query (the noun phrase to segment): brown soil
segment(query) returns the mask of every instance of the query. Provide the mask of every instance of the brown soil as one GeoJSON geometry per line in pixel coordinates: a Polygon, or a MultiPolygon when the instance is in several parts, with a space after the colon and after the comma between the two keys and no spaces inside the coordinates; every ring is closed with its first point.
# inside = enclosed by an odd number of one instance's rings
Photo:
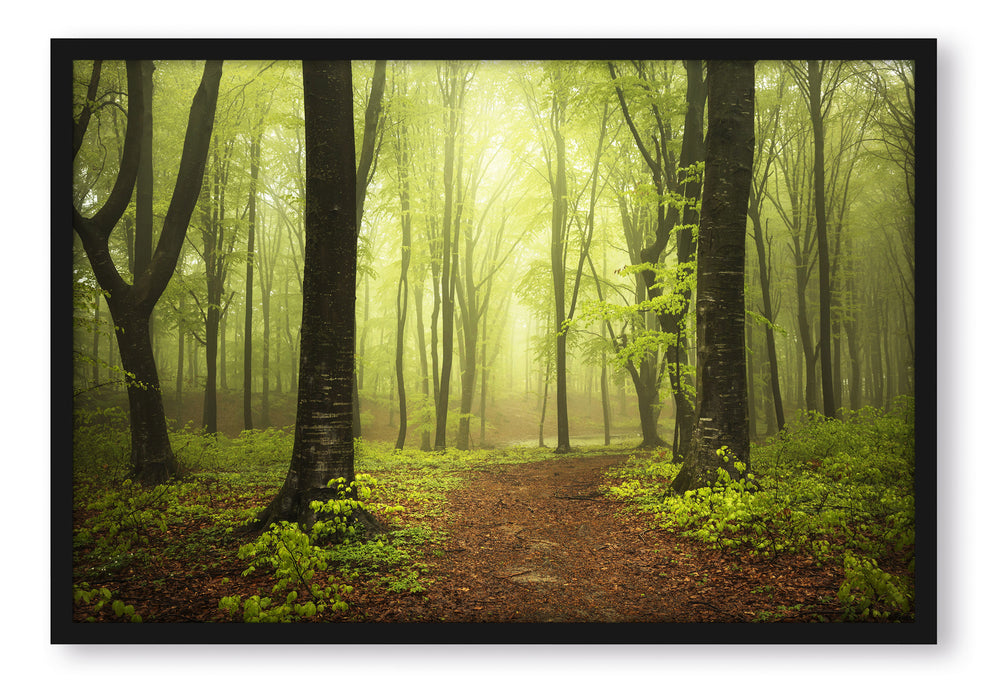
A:
{"type": "Polygon", "coordinates": [[[463,488],[451,493],[443,527],[450,533],[445,551],[426,560],[433,583],[424,594],[385,595],[363,590],[347,615],[348,620],[386,622],[743,622],[757,619],[799,621],[834,617],[836,613],[825,601],[833,595],[841,580],[840,571],[817,568],[808,558],[753,559],[722,554],[690,542],[672,532],[659,529],[645,516],[624,511],[621,503],[604,498],[600,490],[605,469],[625,461],[626,456],[608,456],[515,465],[479,474],[463,488]]]}

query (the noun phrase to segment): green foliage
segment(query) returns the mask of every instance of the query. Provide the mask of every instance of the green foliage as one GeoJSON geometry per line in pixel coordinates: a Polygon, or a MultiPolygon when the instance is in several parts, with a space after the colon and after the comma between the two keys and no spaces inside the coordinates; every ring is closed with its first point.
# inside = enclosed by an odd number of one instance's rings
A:
{"type": "Polygon", "coordinates": [[[329,552],[330,559],[338,570],[348,575],[375,577],[383,587],[392,592],[423,593],[429,582],[422,576],[428,572],[428,567],[416,559],[427,547],[439,545],[444,539],[443,535],[426,526],[411,526],[398,529],[368,540],[347,542],[335,545],[329,552]]]}
{"type": "Polygon", "coordinates": [[[74,548],[92,548],[88,556],[102,562],[102,568],[117,568],[133,557],[135,545],[147,545],[152,530],[157,529],[162,535],[167,531],[169,519],[178,506],[178,500],[192,489],[194,485],[173,483],[145,489],[127,479],[118,488],[108,489],[99,496],[85,503],[86,510],[95,514],[74,530],[74,548]]]}
{"type": "Polygon", "coordinates": [[[619,478],[621,483],[608,487],[608,494],[615,498],[632,502],[638,509],[655,511],[664,496],[668,484],[676,475],[678,466],[670,461],[668,450],[659,448],[647,453],[638,453],[630,458],[625,464],[610,471],[611,476],[619,478]]]}
{"type": "Polygon", "coordinates": [[[723,451],[722,456],[743,478],[732,480],[727,469],[719,469],[717,483],[677,496],[666,488],[678,468],[660,453],[645,462],[640,458],[611,473],[620,480],[610,493],[654,514],[662,525],[722,551],[745,551],[774,558],[785,553],[809,556],[820,565],[843,565],[847,576],[838,595],[847,619],[911,617],[914,529],[914,418],[912,401],[902,400],[887,414],[873,409],[845,413],[842,420],[828,420],[817,414],[804,414],[791,422],[786,430],[752,449],[749,469],[723,451]],[[886,571],[879,568],[878,561],[885,562],[886,571]],[[898,577],[891,570],[906,572],[898,577]]]}
{"type": "Polygon", "coordinates": [[[73,465],[77,484],[84,482],[94,485],[107,485],[121,482],[129,469],[130,451],[130,438],[128,417],[125,411],[115,407],[85,411],[77,410],[74,415],[73,446],[73,465]]]}
{"type": "MultiPolygon", "coordinates": [[[[232,616],[240,615],[244,622],[292,622],[330,612],[344,612],[348,607],[344,597],[355,589],[343,580],[357,576],[351,571],[338,569],[338,573],[318,576],[340,560],[335,555],[336,548],[349,546],[360,536],[354,519],[358,512],[370,510],[368,503],[377,481],[368,475],[362,473],[348,485],[341,479],[330,481],[328,487],[346,495],[329,501],[313,501],[308,505],[319,517],[308,532],[297,523],[280,522],[271,524],[267,531],[254,540],[240,547],[237,557],[249,563],[242,575],[249,576],[262,567],[271,571],[275,579],[271,596],[252,596],[245,600],[238,596],[224,596],[218,606],[232,616]]],[[[401,506],[382,506],[377,514],[383,516],[402,511],[401,506]]]]}
{"type": "Polygon", "coordinates": [[[844,620],[859,621],[871,619],[910,618],[913,600],[913,594],[908,583],[879,568],[875,559],[858,556],[847,551],[844,556],[845,577],[838,591],[837,597],[843,609],[844,620]]]}
{"type": "Polygon", "coordinates": [[[109,604],[109,608],[117,618],[122,618],[126,621],[137,623],[142,622],[142,616],[136,613],[134,607],[126,604],[120,600],[115,600],[111,591],[104,587],[95,589],[85,582],[73,586],[73,601],[75,606],[89,607],[91,614],[86,617],[85,622],[95,622],[97,614],[109,604]]]}
{"type": "Polygon", "coordinates": [[[271,568],[276,579],[271,593],[284,595],[283,602],[276,603],[272,597],[254,595],[243,601],[240,596],[224,596],[218,607],[233,616],[239,614],[244,622],[291,622],[321,614],[329,608],[334,612],[348,609],[343,596],[353,591],[353,587],[329,576],[322,585],[315,579],[317,572],[326,571],[328,563],[325,550],[313,544],[308,533],[304,532],[297,523],[272,523],[269,529],[254,541],[244,545],[238,550],[238,557],[250,563],[243,573],[244,577],[253,574],[259,565],[271,568]],[[298,601],[301,593],[305,595],[304,602],[298,601]]]}

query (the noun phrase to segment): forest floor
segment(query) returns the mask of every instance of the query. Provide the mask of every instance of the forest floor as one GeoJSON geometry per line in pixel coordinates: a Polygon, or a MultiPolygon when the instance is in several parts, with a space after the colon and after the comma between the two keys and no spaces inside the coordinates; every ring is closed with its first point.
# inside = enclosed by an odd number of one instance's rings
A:
{"type": "MultiPolygon", "coordinates": [[[[389,587],[387,577],[365,574],[353,582],[346,611],[317,616],[313,621],[383,622],[714,622],[803,621],[839,619],[833,595],[843,579],[840,567],[817,567],[808,556],[780,555],[776,559],[740,554],[723,554],[656,526],[651,518],[605,496],[609,468],[626,462],[629,452],[604,455],[573,455],[520,464],[499,464],[497,459],[478,469],[447,494],[441,508],[417,521],[444,536],[421,550],[418,560],[424,586],[389,587]]],[[[271,588],[271,572],[242,576],[246,563],[236,557],[238,546],[252,539],[244,535],[219,535],[209,519],[187,518],[161,533],[149,528],[148,556],[103,574],[89,569],[84,575],[92,585],[112,588],[115,598],[135,607],[145,622],[218,622],[231,620],[217,607],[220,597],[239,594],[246,598],[271,588]]],[[[252,496],[224,496],[224,507],[253,505],[252,496]]],[[[74,619],[82,622],[91,611],[77,604],[74,619]]],[[[106,607],[95,618],[100,621],[117,620],[106,607]]]]}
{"type": "Polygon", "coordinates": [[[807,621],[838,616],[839,610],[823,609],[823,602],[831,600],[842,579],[841,568],[818,568],[809,557],[783,556],[776,558],[724,555],[655,526],[647,516],[624,509],[623,503],[603,496],[607,469],[625,462],[629,455],[580,457],[513,465],[478,473],[461,488],[450,493],[443,525],[448,535],[446,548],[425,560],[433,582],[424,594],[384,595],[371,589],[360,590],[346,618],[355,621],[394,622],[714,622],[807,621]]]}

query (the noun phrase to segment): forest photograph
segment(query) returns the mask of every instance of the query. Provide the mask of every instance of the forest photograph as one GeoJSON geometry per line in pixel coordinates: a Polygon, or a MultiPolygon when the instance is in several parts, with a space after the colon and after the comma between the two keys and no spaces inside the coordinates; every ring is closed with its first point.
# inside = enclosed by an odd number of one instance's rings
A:
{"type": "Polygon", "coordinates": [[[935,41],[786,42],[579,42],[541,52],[513,44],[401,42],[244,45],[52,41],[53,440],[72,460],[52,462],[52,638],[54,642],[228,641],[344,641],[311,623],[345,624],[348,635],[407,642],[515,641],[934,641],[934,429],[934,310],[916,329],[916,291],[933,306],[934,284],[915,271],[931,269],[935,41]],[[260,622],[284,626],[177,625],[260,622]]]}

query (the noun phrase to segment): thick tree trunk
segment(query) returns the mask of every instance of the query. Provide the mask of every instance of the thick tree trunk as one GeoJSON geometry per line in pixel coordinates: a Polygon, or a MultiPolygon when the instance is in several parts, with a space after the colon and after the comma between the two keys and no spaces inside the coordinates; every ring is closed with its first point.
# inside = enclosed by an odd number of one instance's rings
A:
{"type": "Polygon", "coordinates": [[[719,468],[725,468],[734,479],[740,477],[731,461],[727,464],[716,452],[726,446],[740,463],[749,463],[745,336],[745,302],[744,291],[746,223],[754,148],[754,61],[711,61],[709,65],[709,120],[708,147],[698,246],[697,330],[698,334],[698,405],[695,425],[682,469],[672,483],[672,488],[679,493],[713,483],[719,468]]]}
{"type": "Polygon", "coordinates": [[[117,339],[124,371],[128,373],[127,388],[131,430],[131,461],[139,481],[147,485],[160,484],[177,475],[177,465],[169,442],[165,415],[146,316],[126,308],[126,302],[122,307],[113,308],[117,339]]]}
{"type": "Polygon", "coordinates": [[[263,528],[276,521],[292,521],[311,525],[317,517],[308,506],[313,500],[324,501],[337,497],[342,491],[327,486],[333,480],[342,479],[346,490],[354,480],[354,447],[351,421],[354,372],[354,308],[357,242],[354,136],[351,71],[350,61],[303,61],[306,145],[306,236],[300,352],[300,376],[293,453],[286,479],[271,504],[259,515],[259,525],[263,528]]]}

